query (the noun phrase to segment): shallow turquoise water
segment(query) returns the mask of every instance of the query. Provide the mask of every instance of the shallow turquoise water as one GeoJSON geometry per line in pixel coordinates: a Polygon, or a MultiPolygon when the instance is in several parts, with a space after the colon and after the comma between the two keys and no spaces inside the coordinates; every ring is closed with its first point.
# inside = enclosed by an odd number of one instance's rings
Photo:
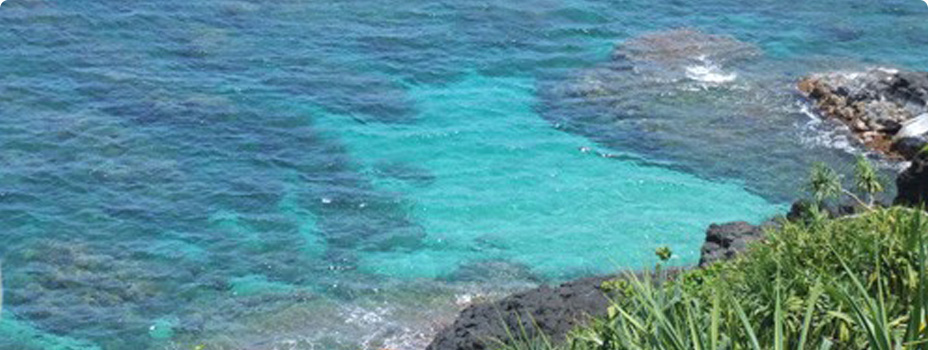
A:
{"type": "Polygon", "coordinates": [[[3,262],[5,302],[0,323],[0,349],[188,349],[200,344],[223,349],[415,349],[468,301],[546,282],[655,264],[654,248],[672,246],[677,266],[694,263],[708,223],[736,220],[759,221],[786,209],[812,160],[844,165],[859,149],[837,128],[809,117],[791,87],[796,77],[808,72],[881,66],[922,69],[928,66],[928,10],[921,1],[843,1],[746,3],[733,1],[569,1],[485,2],[398,1],[310,2],[162,1],[156,2],[7,0],[0,9],[0,258],[3,262]],[[719,75],[734,79],[714,84],[690,75],[692,67],[612,61],[612,49],[641,35],[681,27],[732,36],[759,53],[752,59],[719,65],[719,75]]]}
{"type": "Polygon", "coordinates": [[[746,192],[737,182],[719,183],[702,180],[691,175],[628,161],[618,161],[579,149],[590,145],[590,141],[554,130],[533,112],[534,84],[530,78],[493,78],[471,75],[444,87],[414,87],[408,91],[420,113],[414,125],[364,124],[335,116],[318,119],[317,128],[340,136],[354,159],[371,166],[360,170],[375,177],[374,186],[399,194],[409,202],[408,214],[428,232],[421,249],[366,253],[359,261],[360,271],[403,277],[409,276],[435,278],[454,270],[464,261],[502,260],[529,266],[534,272],[550,278],[612,271],[619,267],[636,267],[651,263],[654,248],[663,244],[672,247],[683,261],[696,261],[703,236],[667,234],[671,232],[701,232],[709,220],[758,220],[775,213],[775,206],[746,192]],[[434,177],[429,183],[378,177],[377,164],[403,164],[434,177]]]}

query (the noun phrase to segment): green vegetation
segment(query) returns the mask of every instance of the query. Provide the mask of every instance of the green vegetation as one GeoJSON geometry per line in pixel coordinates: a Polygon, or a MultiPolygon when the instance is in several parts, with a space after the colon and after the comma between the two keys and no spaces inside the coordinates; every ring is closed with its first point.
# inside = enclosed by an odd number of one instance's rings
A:
{"type": "MultiPolygon", "coordinates": [[[[668,278],[664,276],[638,278],[632,275],[602,284],[612,299],[607,315],[573,331],[565,342],[554,345],[550,342],[521,342],[505,349],[607,350],[612,349],[778,349],[928,349],[928,272],[926,266],[928,243],[928,215],[922,210],[898,207],[880,208],[874,205],[873,195],[883,190],[880,181],[866,160],[858,160],[855,187],[868,201],[853,193],[859,204],[867,209],[863,214],[830,220],[819,213],[809,213],[815,219],[796,222],[781,221],[778,228],[768,231],[766,241],[752,245],[741,257],[668,278]]],[[[818,203],[851,193],[841,188],[837,174],[823,166],[815,166],[809,187],[818,203]]]]}
{"type": "Polygon", "coordinates": [[[843,188],[841,176],[836,172],[822,163],[814,163],[806,189],[812,194],[814,207],[820,208],[826,205],[830,201],[839,200],[844,196],[853,200],[858,206],[870,210],[874,209],[876,201],[876,196],[884,191],[883,180],[870,162],[863,156],[858,156],[854,168],[854,188],[856,192],[843,188]]]}
{"type": "Polygon", "coordinates": [[[766,242],[754,246],[740,258],[715,264],[705,269],[689,271],[667,282],[657,283],[649,278],[639,279],[631,275],[621,281],[612,281],[603,286],[612,290],[613,302],[607,317],[596,319],[584,328],[575,330],[564,344],[536,343],[531,346],[523,343],[511,349],[917,349],[928,348],[925,315],[928,308],[928,276],[925,269],[925,251],[928,217],[922,211],[903,208],[876,209],[854,218],[828,220],[814,224],[784,222],[781,228],[770,232],[766,242]]]}
{"type": "Polygon", "coordinates": [[[666,262],[672,258],[673,254],[670,248],[665,246],[664,246],[657,249],[656,248],[655,254],[662,262],[666,262]]]}
{"type": "Polygon", "coordinates": [[[870,162],[863,156],[858,156],[855,166],[855,185],[858,191],[864,194],[868,197],[867,207],[872,208],[875,202],[875,196],[884,191],[882,180],[870,162]]]}
{"type": "Polygon", "coordinates": [[[836,198],[843,192],[839,175],[832,169],[828,167],[823,163],[814,163],[807,186],[807,190],[812,193],[816,202],[820,204],[828,200],[836,198]]]}

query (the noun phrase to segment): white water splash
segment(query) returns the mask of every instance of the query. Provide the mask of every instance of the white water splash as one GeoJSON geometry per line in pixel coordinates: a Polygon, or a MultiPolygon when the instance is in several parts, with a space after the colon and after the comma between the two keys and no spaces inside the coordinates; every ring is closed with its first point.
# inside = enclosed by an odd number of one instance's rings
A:
{"type": "Polygon", "coordinates": [[[848,127],[839,123],[827,123],[823,118],[813,111],[808,104],[799,102],[797,105],[801,113],[809,117],[808,121],[802,125],[796,125],[799,127],[800,137],[803,144],[810,145],[821,146],[839,150],[852,155],[864,155],[876,160],[876,165],[881,168],[899,172],[903,171],[909,166],[909,162],[891,160],[883,156],[876,152],[866,149],[860,142],[853,139],[852,133],[848,127]]]}
{"type": "Polygon", "coordinates": [[[720,66],[710,60],[704,55],[697,57],[697,60],[701,63],[694,65],[685,66],[685,73],[687,78],[709,84],[723,84],[735,81],[738,77],[736,73],[727,73],[722,70],[720,66]]]}
{"type": "Polygon", "coordinates": [[[687,78],[709,84],[723,84],[732,82],[737,79],[737,73],[727,73],[721,70],[718,66],[711,64],[707,64],[705,65],[699,65],[687,66],[685,69],[687,78]]]}
{"type": "Polygon", "coordinates": [[[363,330],[365,334],[358,334],[361,349],[370,350],[388,349],[393,350],[420,350],[425,348],[440,328],[438,324],[427,323],[426,319],[411,320],[396,313],[396,309],[385,307],[364,308],[355,306],[355,307],[346,308],[343,314],[345,324],[356,326],[358,330],[363,330]]]}
{"type": "Polygon", "coordinates": [[[800,112],[809,118],[805,124],[800,126],[800,136],[803,144],[821,146],[840,150],[853,155],[863,153],[860,149],[854,146],[854,143],[850,137],[850,131],[846,126],[842,125],[826,126],[826,121],[817,114],[813,112],[809,105],[803,103],[799,103],[799,108],[800,112]]]}

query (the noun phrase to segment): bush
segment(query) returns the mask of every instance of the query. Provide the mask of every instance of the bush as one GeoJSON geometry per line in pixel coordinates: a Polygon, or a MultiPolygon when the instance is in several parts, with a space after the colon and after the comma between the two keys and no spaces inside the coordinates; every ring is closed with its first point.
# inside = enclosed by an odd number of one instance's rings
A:
{"type": "Polygon", "coordinates": [[[928,347],[925,321],[926,297],[925,243],[928,221],[923,211],[903,208],[873,209],[861,216],[808,223],[783,222],[778,229],[770,231],[765,241],[754,245],[739,258],[684,273],[674,279],[662,283],[628,276],[622,293],[617,293],[606,317],[598,319],[572,333],[565,344],[548,348],[591,349],[848,349],[920,349],[928,347]]]}

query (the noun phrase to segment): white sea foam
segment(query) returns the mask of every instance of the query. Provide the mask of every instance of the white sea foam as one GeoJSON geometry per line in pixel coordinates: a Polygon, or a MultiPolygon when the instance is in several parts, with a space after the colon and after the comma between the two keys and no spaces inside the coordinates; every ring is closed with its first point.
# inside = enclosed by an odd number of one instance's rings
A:
{"type": "Polygon", "coordinates": [[[850,154],[857,154],[861,153],[860,149],[856,148],[849,136],[851,132],[844,125],[827,126],[824,120],[817,114],[813,112],[809,105],[803,103],[799,103],[799,109],[801,113],[809,117],[808,121],[800,127],[801,141],[805,144],[817,145],[840,150],[850,154]]]}
{"type": "Polygon", "coordinates": [[[359,307],[351,307],[345,311],[345,318],[344,322],[348,324],[353,324],[363,326],[368,326],[383,323],[384,321],[384,317],[389,314],[389,310],[386,308],[376,308],[372,310],[359,307]]]}
{"type": "Polygon", "coordinates": [[[685,69],[687,78],[698,81],[711,84],[722,84],[732,82],[737,79],[737,73],[727,73],[723,71],[716,65],[710,63],[708,64],[687,66],[685,69]]]}
{"type": "MultiPolygon", "coordinates": [[[[382,349],[399,350],[419,350],[425,348],[444,323],[450,321],[444,320],[444,316],[428,312],[411,314],[400,312],[397,308],[385,306],[375,307],[349,306],[342,309],[341,317],[347,328],[343,329],[363,350],[378,350],[382,349]]],[[[318,343],[319,339],[314,339],[311,343],[318,343]]],[[[476,294],[466,294],[472,297],[476,294]]]]}
{"type": "Polygon", "coordinates": [[[878,167],[892,170],[898,172],[908,168],[907,162],[894,161],[880,156],[873,151],[865,149],[860,143],[852,139],[852,134],[849,128],[842,124],[832,123],[827,123],[824,119],[814,112],[808,104],[804,103],[798,103],[799,111],[810,118],[805,124],[800,126],[800,138],[803,143],[837,149],[852,155],[876,155],[876,163],[878,167]]]}
{"type": "Polygon", "coordinates": [[[883,67],[878,67],[875,69],[889,74],[898,74],[899,72],[899,70],[898,69],[883,67]]]}

